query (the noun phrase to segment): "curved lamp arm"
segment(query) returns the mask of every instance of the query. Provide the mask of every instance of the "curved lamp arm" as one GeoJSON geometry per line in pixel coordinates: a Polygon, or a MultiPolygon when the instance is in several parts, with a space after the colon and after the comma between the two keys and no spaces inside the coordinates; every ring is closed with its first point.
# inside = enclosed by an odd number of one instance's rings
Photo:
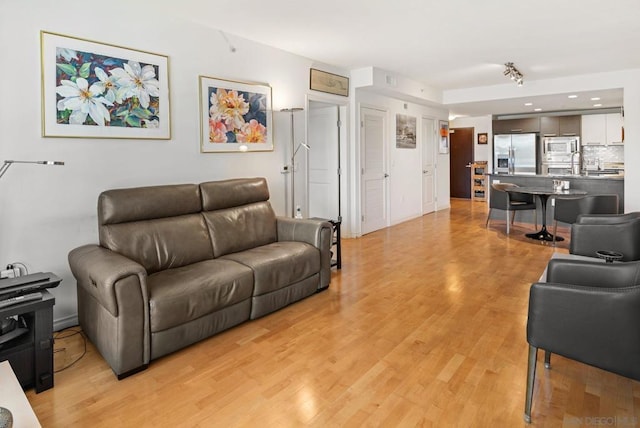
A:
{"type": "Polygon", "coordinates": [[[307,150],[309,150],[311,149],[309,145],[304,142],[300,142],[296,149],[295,150],[293,154],[292,158],[296,158],[295,157],[298,151],[301,147],[303,147],[307,150]]]}
{"type": "Polygon", "coordinates": [[[60,161],[30,161],[10,160],[5,160],[3,164],[0,168],[0,178],[4,175],[10,166],[15,163],[27,163],[31,164],[52,165],[64,165],[64,162],[60,161]]]}

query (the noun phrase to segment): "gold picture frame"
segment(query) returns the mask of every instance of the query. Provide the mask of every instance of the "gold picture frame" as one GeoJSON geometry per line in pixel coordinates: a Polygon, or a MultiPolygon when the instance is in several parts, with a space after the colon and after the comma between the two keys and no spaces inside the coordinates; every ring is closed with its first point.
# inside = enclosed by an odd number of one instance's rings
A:
{"type": "Polygon", "coordinates": [[[42,97],[41,116],[43,137],[76,138],[144,139],[171,139],[169,88],[168,56],[45,31],[40,31],[42,97]]]}
{"type": "Polygon", "coordinates": [[[312,90],[348,97],[349,95],[349,78],[320,70],[311,68],[310,71],[310,89],[312,90]]]}
{"type": "Polygon", "coordinates": [[[239,152],[274,151],[272,117],[272,90],[268,84],[252,82],[235,81],[199,75],[201,144],[201,153],[224,152],[239,152]]]}

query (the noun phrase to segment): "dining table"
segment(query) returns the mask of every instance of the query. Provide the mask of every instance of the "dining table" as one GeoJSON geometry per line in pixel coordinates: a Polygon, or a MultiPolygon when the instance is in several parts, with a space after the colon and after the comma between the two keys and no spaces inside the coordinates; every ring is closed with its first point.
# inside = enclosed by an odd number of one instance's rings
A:
{"type": "MultiPolygon", "coordinates": [[[[505,190],[510,194],[513,193],[528,194],[537,196],[540,202],[542,218],[542,227],[538,232],[524,234],[528,238],[543,241],[554,241],[554,236],[547,230],[546,219],[547,205],[549,198],[577,198],[585,195],[589,192],[583,190],[573,189],[562,189],[555,187],[513,187],[505,190]]],[[[556,236],[555,241],[563,241],[564,237],[556,236]]]]}

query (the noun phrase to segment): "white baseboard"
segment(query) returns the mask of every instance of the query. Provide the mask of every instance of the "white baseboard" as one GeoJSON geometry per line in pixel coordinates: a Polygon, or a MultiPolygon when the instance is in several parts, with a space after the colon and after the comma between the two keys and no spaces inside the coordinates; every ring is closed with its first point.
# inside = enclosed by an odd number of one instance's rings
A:
{"type": "Polygon", "coordinates": [[[71,327],[79,325],[77,313],[76,315],[71,315],[63,318],[55,319],[53,323],[53,331],[59,331],[71,327]]]}

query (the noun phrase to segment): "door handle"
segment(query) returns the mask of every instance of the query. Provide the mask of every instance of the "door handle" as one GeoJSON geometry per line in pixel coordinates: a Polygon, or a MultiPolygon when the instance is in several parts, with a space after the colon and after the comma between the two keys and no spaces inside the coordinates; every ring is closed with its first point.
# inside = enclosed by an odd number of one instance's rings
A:
{"type": "Polygon", "coordinates": [[[388,178],[389,176],[389,174],[385,173],[384,176],[384,178],[388,178]]]}
{"type": "Polygon", "coordinates": [[[472,167],[472,163],[470,163],[464,166],[467,168],[471,168],[472,167]]]}

